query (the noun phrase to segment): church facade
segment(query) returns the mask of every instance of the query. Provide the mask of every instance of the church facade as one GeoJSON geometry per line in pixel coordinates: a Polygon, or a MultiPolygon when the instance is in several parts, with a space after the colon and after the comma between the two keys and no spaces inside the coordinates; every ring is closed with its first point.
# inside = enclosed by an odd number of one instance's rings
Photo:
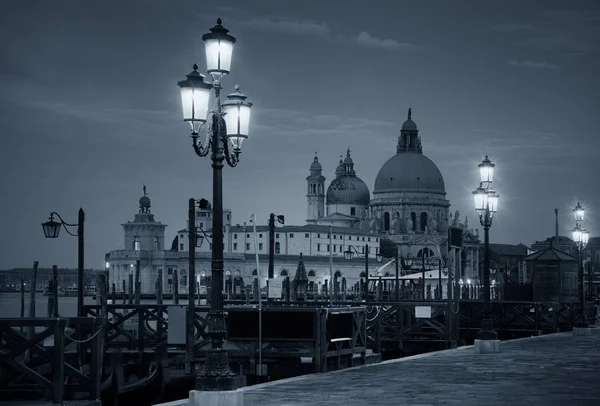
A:
{"type": "MultiPolygon", "coordinates": [[[[312,160],[306,180],[307,218],[305,225],[291,225],[278,227],[275,232],[275,277],[292,276],[302,254],[309,279],[320,285],[331,278],[329,260],[331,255],[335,284],[345,277],[348,287],[358,281],[365,272],[365,255],[369,256],[369,275],[384,275],[394,268],[382,269],[382,265],[375,261],[381,238],[389,239],[398,246],[401,257],[413,259],[412,270],[441,268],[445,275],[449,266],[458,269],[461,277],[475,277],[479,268],[479,239],[468,228],[467,221],[460,223],[457,211],[451,220],[443,176],[435,164],[423,154],[421,137],[409,108],[408,118],[403,124],[396,144],[396,153],[383,164],[375,180],[372,196],[366,183],[356,175],[350,149],[337,166],[334,178],[326,189],[326,180],[317,156],[312,160]],[[450,225],[462,228],[465,242],[460,256],[448,256],[448,229],[450,225]],[[354,258],[349,260],[344,258],[344,251],[354,252],[354,258]]],[[[123,224],[126,249],[112,251],[106,255],[110,283],[118,292],[123,289],[123,282],[134,269],[136,259],[141,261],[142,292],[153,292],[157,276],[162,269],[164,291],[169,291],[177,273],[181,292],[187,291],[188,245],[188,227],[178,231],[170,247],[165,247],[165,225],[154,220],[154,215],[150,213],[150,201],[144,187],[144,194],[139,203],[139,211],[133,221],[123,224]]],[[[261,278],[265,278],[268,265],[268,226],[257,224],[255,237],[252,224],[233,225],[231,210],[223,210],[225,278],[229,275],[243,277],[247,285],[260,274],[256,267],[255,251],[259,256],[261,278]]],[[[198,280],[210,274],[211,242],[205,241],[200,247],[196,247],[196,267],[198,280]]],[[[212,227],[212,211],[209,201],[202,199],[196,210],[196,224],[209,234],[212,227]]],[[[403,265],[403,272],[412,271],[403,265]]]]}

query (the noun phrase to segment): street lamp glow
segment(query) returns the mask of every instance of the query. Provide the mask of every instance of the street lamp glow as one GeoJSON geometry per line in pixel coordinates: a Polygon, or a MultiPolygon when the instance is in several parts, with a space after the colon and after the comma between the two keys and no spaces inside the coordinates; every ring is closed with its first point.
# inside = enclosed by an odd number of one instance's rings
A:
{"type": "Polygon", "coordinates": [[[573,239],[574,242],[578,243],[582,242],[582,230],[578,223],[572,231],[572,235],[573,239]]]}
{"type": "Polygon", "coordinates": [[[494,164],[489,160],[487,154],[485,158],[478,166],[478,167],[480,171],[480,180],[481,182],[490,183],[493,181],[493,177],[495,164],[494,164]]]}
{"type": "Polygon", "coordinates": [[[110,263],[108,262],[105,263],[105,268],[108,269],[110,268],[110,263]]]}
{"type": "Polygon", "coordinates": [[[579,204],[579,201],[573,210],[576,222],[580,222],[584,220],[584,208],[579,204]]]}
{"type": "Polygon", "coordinates": [[[216,26],[210,29],[211,32],[203,35],[202,39],[205,43],[205,47],[207,66],[207,72],[216,77],[230,73],[232,57],[233,46],[236,41],[235,37],[228,34],[229,30],[226,29],[221,25],[222,21],[219,17],[216,26]]]}
{"type": "Polygon", "coordinates": [[[57,222],[53,220],[53,215],[51,215],[49,221],[42,223],[44,234],[46,238],[57,238],[59,235],[60,230],[62,223],[57,222]]]}
{"type": "Polygon", "coordinates": [[[589,238],[589,233],[586,229],[582,229],[581,232],[581,243],[582,243],[584,247],[588,244],[589,238]]]}
{"type": "Polygon", "coordinates": [[[487,193],[486,189],[480,186],[476,190],[472,192],[474,199],[475,208],[477,212],[478,212],[480,216],[485,210],[487,205],[487,193]]]}
{"type": "Polygon", "coordinates": [[[197,64],[194,64],[192,72],[186,75],[187,79],[182,81],[178,82],[181,92],[183,112],[183,117],[184,121],[189,122],[191,126],[193,136],[199,133],[200,127],[206,120],[209,107],[210,90],[212,89],[212,84],[205,82],[205,76],[199,73],[197,64]]]}
{"type": "Polygon", "coordinates": [[[240,92],[239,85],[236,85],[233,93],[229,94],[226,101],[222,103],[223,112],[226,125],[228,139],[231,140],[235,152],[241,152],[241,149],[243,140],[248,138],[250,117],[250,111],[252,107],[252,103],[246,101],[247,96],[240,92]]]}

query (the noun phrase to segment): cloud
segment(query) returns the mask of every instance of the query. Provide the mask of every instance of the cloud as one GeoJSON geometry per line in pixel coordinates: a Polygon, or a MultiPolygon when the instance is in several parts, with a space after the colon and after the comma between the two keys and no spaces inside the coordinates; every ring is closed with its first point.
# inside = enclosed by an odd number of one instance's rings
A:
{"type": "Polygon", "coordinates": [[[519,61],[515,60],[511,60],[506,63],[511,66],[518,67],[538,69],[551,69],[553,70],[560,69],[558,65],[552,64],[546,62],[527,60],[519,61]]]}
{"type": "Polygon", "coordinates": [[[326,24],[312,21],[293,20],[285,19],[274,20],[266,19],[254,19],[245,22],[244,25],[254,29],[275,32],[279,32],[287,34],[302,35],[313,35],[327,37],[330,35],[330,29],[326,24]]]}
{"type": "Polygon", "coordinates": [[[530,25],[524,24],[499,24],[490,27],[490,30],[498,32],[520,32],[528,30],[532,28],[530,25]]]}
{"type": "Polygon", "coordinates": [[[373,36],[368,33],[363,31],[356,38],[356,43],[360,45],[371,47],[388,49],[389,50],[412,49],[417,47],[413,44],[400,42],[394,39],[380,39],[373,36]]]}
{"type": "Polygon", "coordinates": [[[263,31],[280,33],[290,35],[297,35],[314,36],[326,39],[333,42],[342,43],[348,43],[368,47],[392,50],[405,50],[418,48],[418,46],[409,43],[401,42],[391,38],[381,39],[374,36],[365,31],[360,32],[358,35],[346,35],[336,32],[327,24],[322,22],[303,20],[296,20],[285,18],[255,18],[240,23],[251,29],[263,31]]]}

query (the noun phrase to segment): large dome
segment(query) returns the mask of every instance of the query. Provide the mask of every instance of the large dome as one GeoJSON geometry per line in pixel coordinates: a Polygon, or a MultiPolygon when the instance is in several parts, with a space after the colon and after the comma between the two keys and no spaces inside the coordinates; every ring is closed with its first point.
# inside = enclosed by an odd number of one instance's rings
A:
{"type": "Polygon", "coordinates": [[[390,158],[381,168],[376,178],[374,192],[396,192],[412,190],[427,191],[445,193],[445,187],[442,175],[435,163],[425,156],[418,152],[401,152],[390,158]]]}
{"type": "Polygon", "coordinates": [[[349,204],[365,206],[370,203],[370,193],[366,184],[361,179],[356,176],[346,175],[342,175],[331,182],[328,188],[326,196],[326,201],[327,205],[334,204],[349,204]]]}

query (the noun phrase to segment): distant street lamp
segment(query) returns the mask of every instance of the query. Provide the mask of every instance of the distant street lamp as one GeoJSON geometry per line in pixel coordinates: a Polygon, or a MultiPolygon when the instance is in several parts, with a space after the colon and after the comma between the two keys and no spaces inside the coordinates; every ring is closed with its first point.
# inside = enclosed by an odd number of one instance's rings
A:
{"type": "MultiPolygon", "coordinates": [[[[211,306],[208,318],[210,326],[208,335],[212,346],[207,352],[205,365],[202,372],[196,377],[196,389],[201,390],[232,390],[240,386],[236,376],[231,370],[227,350],[223,346],[226,334],[225,315],[223,305],[223,222],[222,175],[223,161],[233,168],[238,164],[243,140],[248,139],[251,103],[246,100],[246,96],[240,92],[239,86],[235,86],[235,91],[226,97],[229,99],[221,103],[220,94],[222,88],[221,79],[230,72],[233,47],[236,40],[222,25],[222,21],[218,18],[216,26],[210,29],[210,33],[204,34],[202,38],[205,44],[207,71],[212,76],[212,83],[205,82],[205,76],[198,72],[198,66],[194,64],[192,73],[188,74],[186,80],[178,82],[181,91],[184,122],[190,122],[194,150],[198,156],[203,157],[211,153],[213,173],[213,211],[211,276],[211,306]],[[215,102],[213,110],[208,112],[210,92],[212,88],[215,93],[215,102]],[[204,141],[198,140],[201,129],[207,121],[207,112],[208,120],[204,141]]],[[[190,295],[194,294],[195,287],[190,286],[190,295]]],[[[191,243],[190,252],[195,248],[191,243]]]]}
{"type": "Polygon", "coordinates": [[[52,212],[50,215],[49,221],[42,223],[44,234],[46,238],[58,238],[62,226],[69,235],[78,237],[78,273],[77,302],[77,313],[78,317],[85,317],[84,310],[84,229],[85,213],[81,207],[78,212],[78,224],[72,224],[66,223],[58,213],[52,212]],[[77,226],[76,234],[69,231],[68,227],[74,227],[77,226]],[[54,214],[59,218],[60,222],[54,221],[54,214]]]}
{"type": "MultiPolygon", "coordinates": [[[[355,257],[362,259],[364,257],[365,263],[365,301],[368,301],[369,295],[369,245],[365,243],[365,248],[364,255],[365,256],[361,255],[355,247],[351,245],[348,246],[347,250],[344,251],[344,258],[349,261],[355,257]]],[[[376,260],[381,263],[383,257],[379,251],[376,255],[376,260]]]]}
{"type": "Polygon", "coordinates": [[[576,206],[573,210],[575,219],[575,227],[572,231],[573,241],[577,244],[578,252],[578,293],[580,306],[580,310],[574,327],[584,328],[588,326],[585,314],[584,276],[583,261],[582,251],[586,248],[589,238],[589,232],[583,228],[584,213],[584,209],[578,202],[576,206]]]}
{"type": "Polygon", "coordinates": [[[475,207],[480,219],[480,223],[484,228],[484,245],[483,294],[483,309],[481,325],[478,335],[478,340],[497,340],[497,334],[494,329],[491,314],[490,291],[490,263],[489,240],[489,230],[492,224],[493,216],[497,212],[498,200],[498,196],[491,186],[493,179],[494,169],[495,165],[486,156],[482,163],[478,165],[480,172],[480,186],[473,192],[475,207]]]}

